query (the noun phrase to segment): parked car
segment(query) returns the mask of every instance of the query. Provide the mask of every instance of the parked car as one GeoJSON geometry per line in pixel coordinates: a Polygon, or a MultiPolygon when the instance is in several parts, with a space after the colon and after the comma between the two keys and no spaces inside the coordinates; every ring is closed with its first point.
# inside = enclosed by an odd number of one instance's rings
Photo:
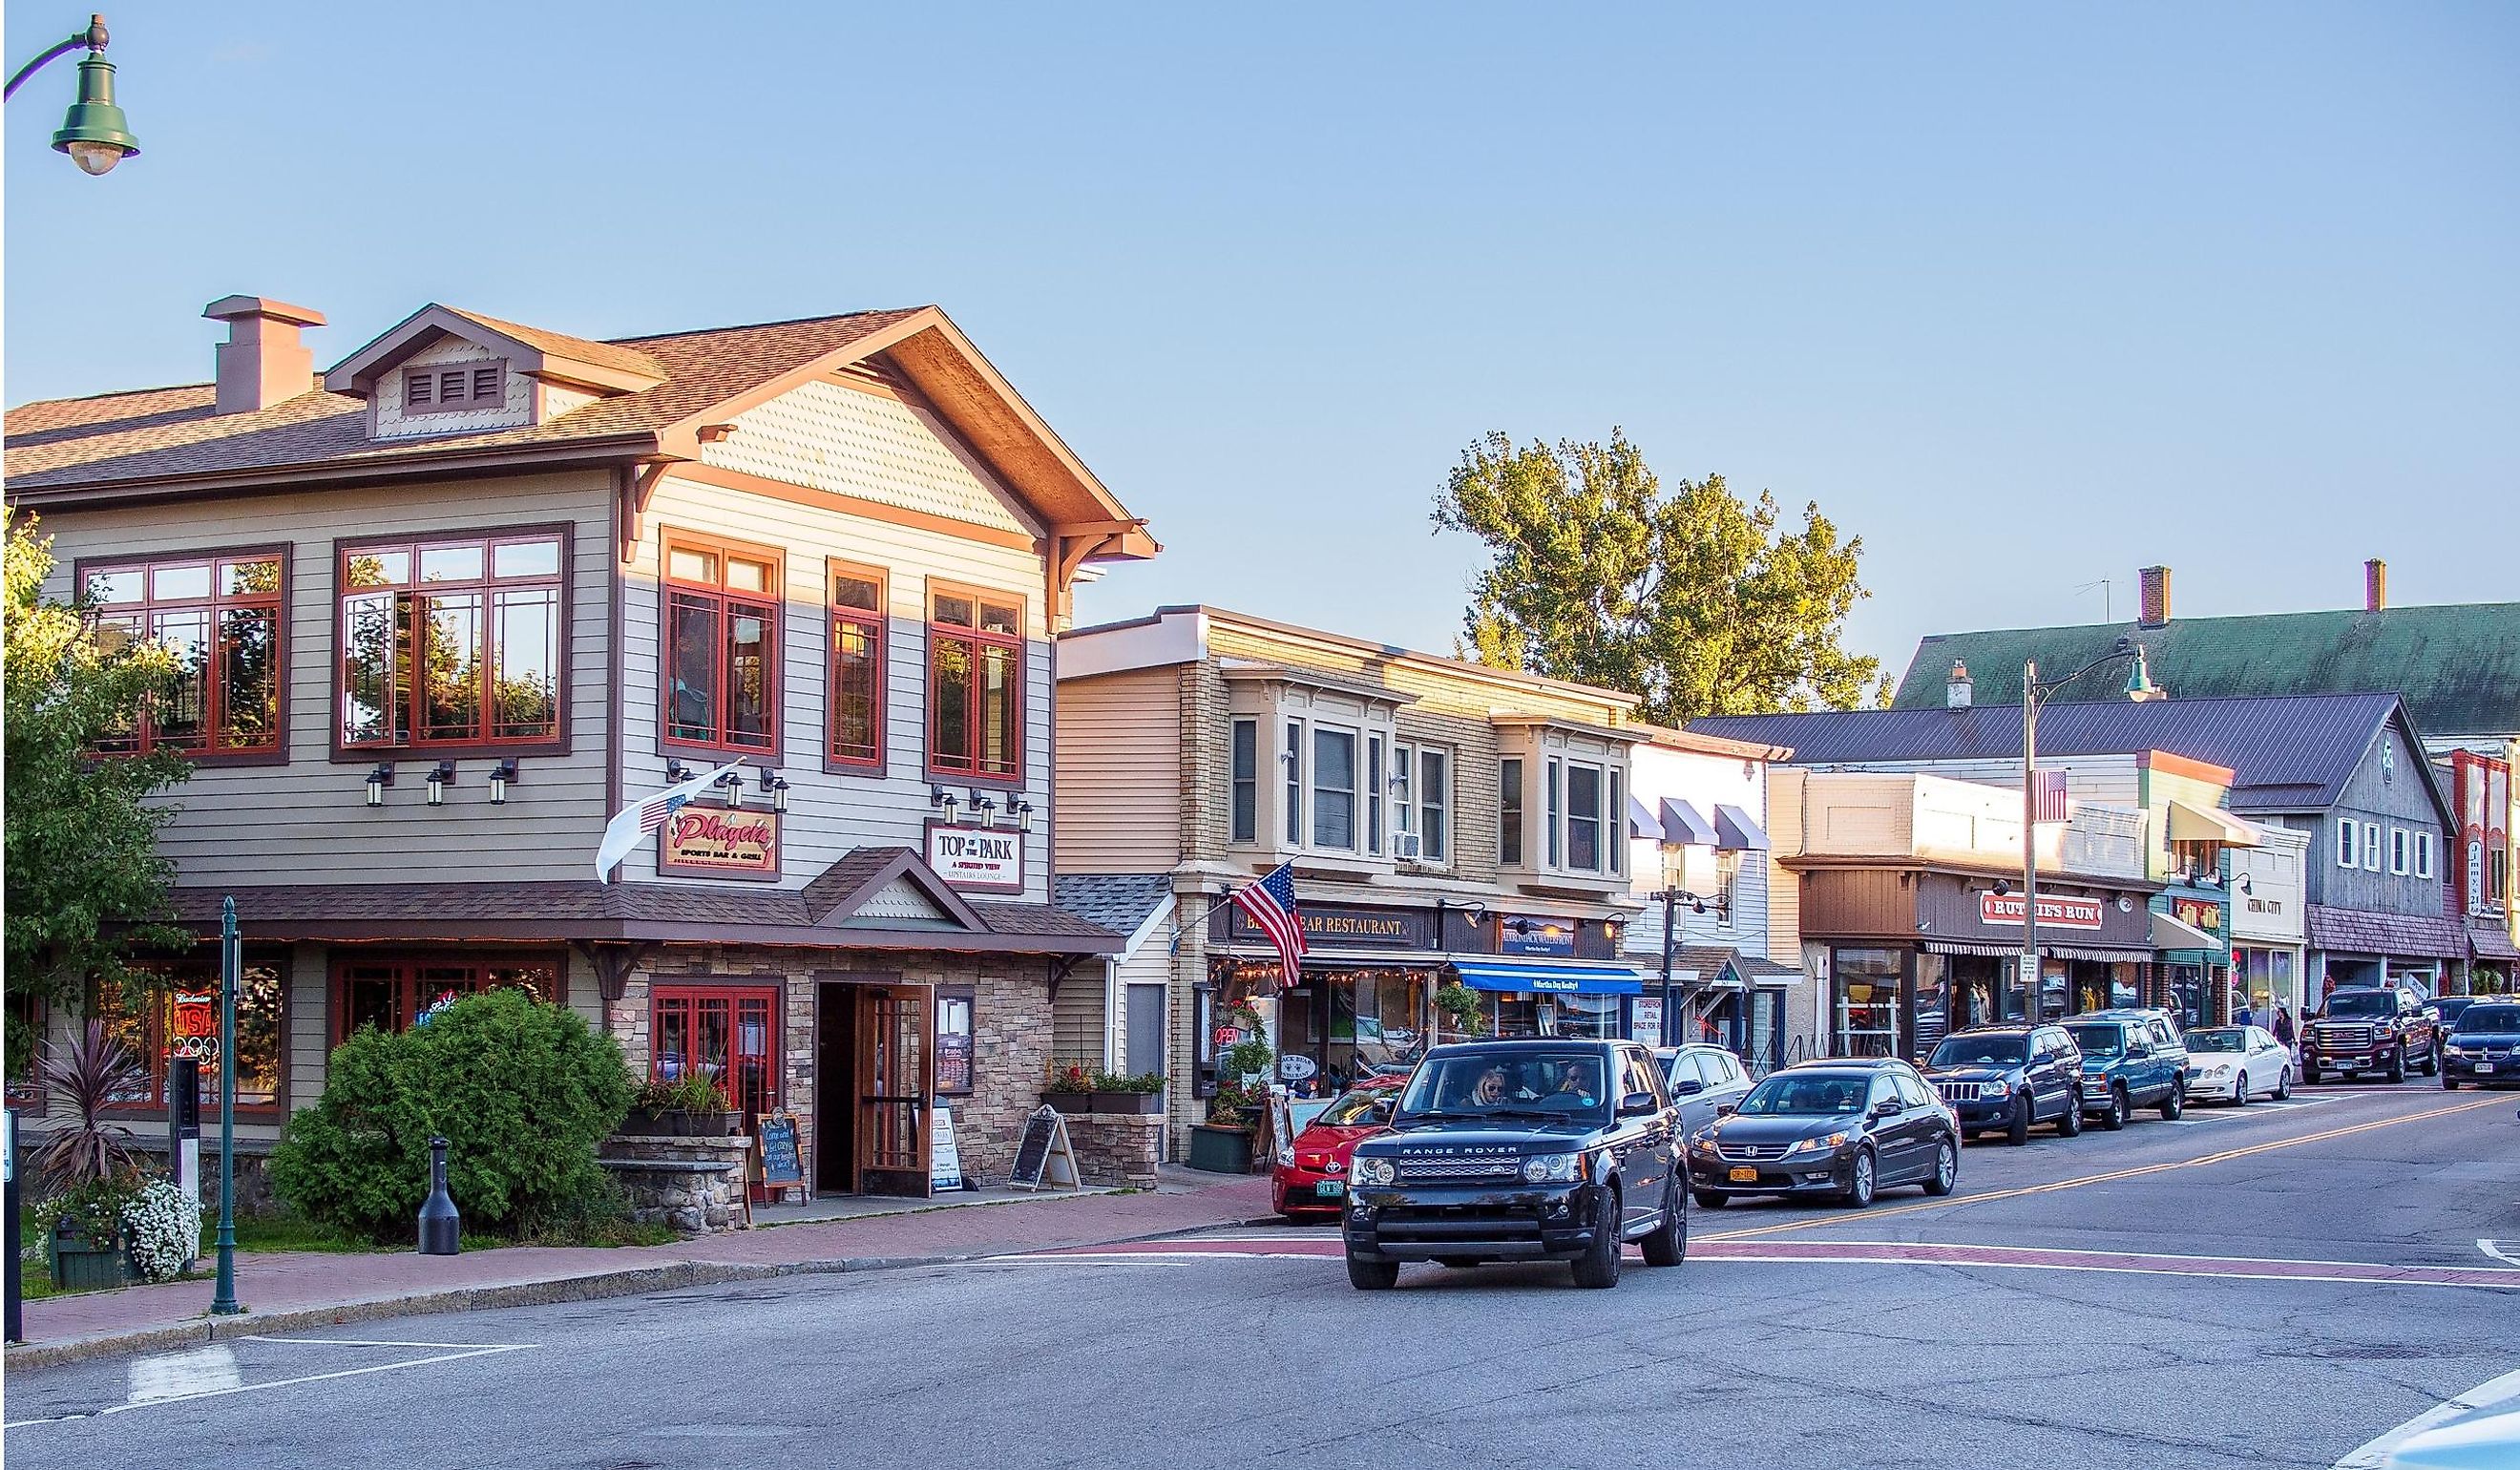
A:
{"type": "Polygon", "coordinates": [[[2014,1145],[2027,1144],[2033,1127],[2053,1121],[2059,1136],[2077,1136],[2082,1128],[2080,1053],[2069,1034],[2057,1025],[1979,1027],[1948,1035],[1939,1042],[1924,1063],[1923,1074],[1955,1114],[1963,1137],[2001,1129],[2014,1145]]]}
{"type": "Polygon", "coordinates": [[[2329,995],[2324,1011],[2303,1030],[2304,1080],[2315,1085],[2331,1069],[2358,1081],[2366,1071],[2383,1071],[2390,1082],[2404,1082],[2411,1062],[2430,1077],[2441,1068],[2442,1033],[2439,1023],[2426,1013],[2423,1000],[2413,990],[2401,986],[2340,988],[2329,995]]]}
{"type": "Polygon", "coordinates": [[[2252,1025],[2205,1028],[2189,1032],[2184,1039],[2190,1057],[2183,1077],[2188,1099],[2217,1098],[2242,1107],[2258,1095],[2282,1100],[2290,1096],[2293,1074],[2292,1051],[2262,1027],[2252,1025]]]}
{"type": "Polygon", "coordinates": [[[2441,1080],[2445,1090],[2455,1090],[2463,1081],[2487,1086],[2520,1082],[2520,1002],[2479,997],[2484,1002],[2466,1006],[2443,1047],[2441,1080]]]}
{"type": "Polygon", "coordinates": [[[1684,1137],[1713,1123],[1720,1112],[1737,1104],[1753,1084],[1738,1057],[1715,1045],[1691,1045],[1669,1048],[1657,1048],[1655,1055],[1664,1075],[1668,1091],[1680,1114],[1684,1137]]]}
{"type": "Polygon", "coordinates": [[[1273,1200],[1276,1213],[1292,1220],[1334,1215],[1344,1208],[1349,1165],[1356,1144],[1387,1130],[1392,1107],[1407,1078],[1375,1075],[1361,1080],[1301,1130],[1273,1171],[1273,1200]]]}
{"type": "Polygon", "coordinates": [[[1456,1269],[1505,1261],[1568,1261],[1577,1286],[1603,1288],[1618,1283],[1623,1242],[1637,1241],[1648,1267],[1676,1267],[1684,1258],[1688,1221],[1679,1158],[1680,1121],[1650,1050],[1637,1043],[1558,1039],[1473,1042],[1431,1048],[1413,1073],[1394,1109],[1390,1131],[1355,1145],[1342,1233],[1349,1279],[1360,1291],[1391,1288],[1403,1263],[1432,1261],[1456,1269]]]}
{"type": "Polygon", "coordinates": [[[2157,1011],[2110,1010],[2075,1015],[2062,1024],[2081,1051],[2082,1062],[2082,1108],[2107,1130],[2124,1129],[2137,1107],[2157,1106],[2164,1120],[2177,1120],[2184,1110],[2184,1072],[2189,1055],[2167,1015],[2157,1011]]]}
{"type": "Polygon", "coordinates": [[[2464,1010],[2481,1000],[2492,1000],[2492,997],[2467,996],[2433,997],[2424,1006],[2441,1025],[2445,1040],[2453,1032],[2464,1010]]]}
{"type": "Polygon", "coordinates": [[[1915,1068],[1902,1060],[1814,1060],[1773,1073],[1750,1090],[1738,1106],[1689,1141],[1687,1163],[1689,1186],[1699,1204],[1718,1209],[1737,1195],[1827,1195],[1861,1209],[1882,1188],[1917,1183],[1930,1195],[1947,1195],[1957,1184],[1960,1136],[1958,1120],[1915,1068]]]}

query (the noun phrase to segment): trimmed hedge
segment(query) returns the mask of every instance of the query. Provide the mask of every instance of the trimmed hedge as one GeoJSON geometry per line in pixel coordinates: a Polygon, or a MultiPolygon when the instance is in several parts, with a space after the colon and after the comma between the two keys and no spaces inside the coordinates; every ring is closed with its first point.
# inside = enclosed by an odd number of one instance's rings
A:
{"type": "Polygon", "coordinates": [[[305,1218],[382,1241],[409,1240],[428,1190],[431,1136],[450,1139],[449,1187],[467,1228],[525,1234],[614,1219],[619,1209],[618,1188],[596,1162],[597,1145],[619,1126],[631,1102],[632,1083],[617,1044],[569,1010],[535,1001],[520,991],[498,990],[468,997],[436,1009],[409,1031],[392,1035],[365,1026],[332,1052],[327,1089],[317,1105],[293,1114],[270,1162],[278,1194],[305,1218]]]}

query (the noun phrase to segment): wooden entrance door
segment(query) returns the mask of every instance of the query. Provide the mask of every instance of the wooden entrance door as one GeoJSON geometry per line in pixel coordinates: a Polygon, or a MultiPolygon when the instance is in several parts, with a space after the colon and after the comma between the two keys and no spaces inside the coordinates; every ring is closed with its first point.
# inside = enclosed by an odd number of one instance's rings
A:
{"type": "Polygon", "coordinates": [[[856,1050],[854,1076],[858,1094],[854,1125],[857,1188],[860,1193],[922,1196],[929,1194],[931,1144],[930,1107],[933,1064],[933,987],[883,985],[857,987],[855,1023],[856,1050]]]}

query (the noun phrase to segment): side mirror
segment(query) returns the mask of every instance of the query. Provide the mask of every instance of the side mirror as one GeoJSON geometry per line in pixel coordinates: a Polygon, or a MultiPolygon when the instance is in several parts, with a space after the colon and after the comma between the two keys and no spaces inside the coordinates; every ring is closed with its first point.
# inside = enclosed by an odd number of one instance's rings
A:
{"type": "Polygon", "coordinates": [[[1372,1103],[1369,1116],[1377,1123],[1388,1124],[1394,1116],[1396,1104],[1394,1100],[1386,1099],[1372,1103]]]}
{"type": "Polygon", "coordinates": [[[1871,1116],[1878,1118],[1885,1118],[1897,1115],[1906,1110],[1906,1105],[1898,1098],[1894,1096],[1881,1099],[1871,1107],[1871,1116]]]}
{"type": "Polygon", "coordinates": [[[1651,1092],[1638,1091],[1625,1094],[1620,1100],[1616,1115],[1623,1117],[1649,1115],[1659,1110],[1657,1101],[1651,1092]]]}
{"type": "Polygon", "coordinates": [[[1728,1100],[1717,1103],[1715,1110],[1716,1114],[1720,1117],[1732,1115],[1738,1110],[1736,1101],[1728,1100]]]}
{"type": "Polygon", "coordinates": [[[1676,1096],[1686,1096],[1698,1094],[1705,1091],[1705,1086],[1702,1080],[1692,1078],[1681,1080],[1671,1089],[1676,1096]]]}
{"type": "Polygon", "coordinates": [[[2135,1043],[2128,1047],[2127,1055],[2132,1059],[2138,1059],[2148,1058],[2154,1054],[2154,1048],[2149,1043],[2135,1043]]]}

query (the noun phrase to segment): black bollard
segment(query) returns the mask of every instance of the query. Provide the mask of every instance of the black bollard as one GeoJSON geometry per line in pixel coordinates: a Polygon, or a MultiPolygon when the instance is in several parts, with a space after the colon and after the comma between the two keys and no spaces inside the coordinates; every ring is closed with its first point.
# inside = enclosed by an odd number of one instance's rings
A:
{"type": "Polygon", "coordinates": [[[430,1192],[418,1217],[419,1254],[453,1256],[460,1253],[460,1215],[448,1191],[447,1155],[449,1141],[442,1136],[433,1136],[430,1141],[432,1157],[430,1192]]]}

